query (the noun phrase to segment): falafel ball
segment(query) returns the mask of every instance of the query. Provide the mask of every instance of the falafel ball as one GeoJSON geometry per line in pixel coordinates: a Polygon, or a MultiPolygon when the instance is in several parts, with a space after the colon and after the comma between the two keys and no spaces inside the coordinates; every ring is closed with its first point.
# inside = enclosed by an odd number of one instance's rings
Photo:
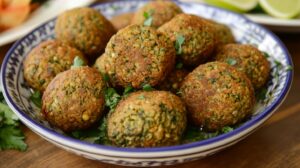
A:
{"type": "Polygon", "coordinates": [[[170,1],[151,1],[138,10],[134,15],[133,19],[132,20],[132,24],[139,24],[143,25],[146,20],[148,19],[147,17],[151,18],[152,19],[151,26],[155,28],[157,28],[169,21],[175,16],[183,12],[180,7],[175,4],[174,2],[170,1]]]}
{"type": "Polygon", "coordinates": [[[184,80],[185,76],[189,73],[187,70],[183,69],[174,69],[166,78],[160,85],[159,83],[158,89],[161,90],[169,91],[176,94],[178,92],[183,80],[184,80]]]}
{"type": "Polygon", "coordinates": [[[235,39],[231,30],[227,25],[213,21],[214,20],[207,20],[208,22],[212,24],[212,25],[215,29],[216,42],[216,45],[223,45],[231,43],[235,43],[235,39]]]}
{"type": "Polygon", "coordinates": [[[130,25],[120,31],[110,39],[105,51],[105,70],[114,86],[116,85],[124,87],[131,86],[134,88],[142,88],[143,84],[148,84],[154,86],[163,81],[168,73],[173,69],[175,62],[175,49],[170,39],[169,39],[164,35],[158,32],[154,28],[141,25],[130,25]]]}
{"type": "Polygon", "coordinates": [[[249,79],[244,74],[228,64],[220,62],[210,62],[199,66],[185,78],[180,89],[182,98],[186,105],[188,110],[188,117],[194,125],[202,127],[207,130],[214,131],[219,130],[225,126],[233,125],[236,124],[252,114],[252,110],[255,103],[255,99],[254,90],[249,79]]]}
{"type": "Polygon", "coordinates": [[[67,44],[57,40],[48,40],[41,43],[30,52],[24,61],[24,77],[25,79],[31,87],[42,92],[46,89],[47,86],[54,77],[59,73],[68,70],[72,66],[74,58],[77,56],[84,60],[85,60],[84,56],[80,51],[75,48],[68,45],[67,44]]]}
{"type": "Polygon", "coordinates": [[[96,10],[91,8],[84,7],[82,8],[77,8],[69,10],[65,12],[58,16],[55,27],[55,31],[57,39],[67,42],[74,46],[78,49],[82,51],[90,60],[94,60],[95,56],[99,56],[103,52],[106,45],[110,38],[115,32],[115,30],[113,26],[101,13],[96,10]]]}
{"type": "Polygon", "coordinates": [[[109,116],[107,121],[108,137],[114,145],[122,147],[151,147],[168,146],[178,144],[186,127],[187,122],[186,115],[186,108],[180,98],[170,92],[162,91],[148,91],[150,92],[140,91],[141,92],[136,92],[129,95],[118,104],[114,112],[109,116]]]}
{"type": "Polygon", "coordinates": [[[134,13],[125,13],[123,14],[122,14],[115,16],[112,18],[111,17],[111,22],[117,31],[131,24],[131,21],[134,15],[134,13]]]}
{"type": "Polygon", "coordinates": [[[55,126],[66,132],[84,129],[89,127],[99,120],[103,113],[104,105],[104,95],[105,83],[101,75],[96,69],[92,68],[85,66],[87,67],[77,67],[61,73],[56,76],[50,83],[44,93],[42,99],[42,112],[45,117],[51,125],[55,126]]]}
{"type": "Polygon", "coordinates": [[[210,57],[214,49],[215,45],[215,30],[210,23],[209,24],[206,20],[194,15],[188,14],[179,14],[171,20],[160,27],[157,31],[161,32],[171,39],[175,45],[181,35],[184,39],[184,40],[180,47],[181,51],[177,49],[178,58],[187,66],[196,66],[205,61],[210,57]]]}
{"type": "Polygon", "coordinates": [[[254,89],[258,89],[262,87],[267,81],[269,76],[270,70],[270,65],[268,61],[264,56],[264,54],[255,47],[250,45],[240,44],[227,44],[217,49],[215,59],[217,61],[221,61],[233,66],[243,73],[245,73],[250,80],[254,88],[254,89]]]}

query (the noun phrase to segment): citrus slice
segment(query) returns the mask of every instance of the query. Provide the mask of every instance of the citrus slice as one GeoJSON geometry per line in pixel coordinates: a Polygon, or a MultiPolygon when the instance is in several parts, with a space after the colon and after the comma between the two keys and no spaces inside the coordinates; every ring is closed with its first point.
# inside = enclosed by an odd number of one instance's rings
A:
{"type": "Polygon", "coordinates": [[[246,12],[251,10],[257,6],[258,2],[258,0],[203,0],[208,4],[213,5],[218,7],[223,8],[237,12],[246,12]]]}
{"type": "Polygon", "coordinates": [[[259,4],[263,9],[265,12],[275,17],[289,19],[287,18],[292,18],[296,16],[300,13],[300,0],[259,0],[259,4]]]}

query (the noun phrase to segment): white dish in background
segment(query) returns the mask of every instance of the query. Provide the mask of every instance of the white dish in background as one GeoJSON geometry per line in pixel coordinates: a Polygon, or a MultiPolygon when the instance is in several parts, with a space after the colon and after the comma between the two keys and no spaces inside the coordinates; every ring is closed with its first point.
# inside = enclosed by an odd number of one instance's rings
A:
{"type": "Polygon", "coordinates": [[[96,0],[48,0],[32,13],[30,15],[26,20],[25,22],[18,26],[7,30],[1,33],[0,34],[0,46],[2,46],[9,43],[19,39],[20,38],[25,35],[38,26],[52,18],[53,18],[62,12],[68,9],[69,9],[82,6],[87,6],[96,0]]]}
{"type": "MultiPolygon", "coordinates": [[[[277,32],[296,33],[300,33],[300,16],[296,17],[298,18],[290,19],[284,19],[276,18],[266,14],[262,13],[246,13],[245,16],[254,22],[261,24],[267,27],[273,31],[277,32]]],[[[195,2],[204,3],[204,0],[181,0],[179,1],[186,2],[195,2]]]]}
{"type": "MultiPolygon", "coordinates": [[[[242,140],[259,128],[276,110],[284,100],[292,83],[293,70],[286,70],[293,65],[292,60],[287,50],[280,40],[275,35],[264,28],[238,14],[210,6],[197,3],[187,3],[177,2],[185,12],[201,16],[228,25],[231,29],[236,39],[239,43],[256,45],[260,50],[269,54],[268,60],[270,61],[271,67],[270,78],[266,87],[266,94],[263,99],[259,100],[251,117],[237,128],[230,132],[211,138],[199,141],[183,144],[165,147],[143,148],[124,148],[91,143],[70,137],[62,133],[62,131],[52,126],[44,119],[40,117],[40,109],[33,104],[29,98],[32,93],[24,80],[23,73],[23,60],[33,48],[43,41],[49,39],[54,38],[54,33],[55,19],[49,21],[34,30],[15,43],[7,54],[3,62],[0,77],[0,81],[2,85],[5,99],[10,107],[25,125],[42,137],[52,143],[66,150],[91,159],[113,164],[128,166],[156,166],[171,165],[196,160],[211,155],[228,147],[242,140]]],[[[126,13],[134,11],[149,1],[143,0],[117,1],[99,4],[92,7],[101,12],[109,18],[122,13],[126,13]]]]}

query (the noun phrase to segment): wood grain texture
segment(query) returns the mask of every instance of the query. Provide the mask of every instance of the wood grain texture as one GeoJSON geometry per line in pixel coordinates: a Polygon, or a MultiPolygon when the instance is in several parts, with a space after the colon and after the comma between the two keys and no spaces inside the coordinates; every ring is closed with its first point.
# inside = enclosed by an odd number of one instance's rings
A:
{"type": "MultiPolygon", "coordinates": [[[[287,46],[293,58],[295,71],[293,83],[290,93],[285,101],[277,112],[256,132],[237,144],[227,149],[212,156],[196,161],[174,166],[171,167],[182,168],[190,168],[194,167],[209,168],[221,167],[232,168],[272,168],[276,167],[281,168],[293,168],[300,167],[300,129],[299,125],[300,121],[300,40],[300,34],[287,35],[279,34],[279,36],[287,46]]],[[[0,152],[0,167],[6,168],[54,168],[58,167],[87,168],[102,168],[106,167],[111,168],[116,168],[121,166],[110,165],[95,161],[89,160],[63,150],[46,141],[34,133],[24,126],[23,127],[26,137],[26,143],[30,146],[26,152],[20,152],[12,150],[4,151],[0,152]]],[[[12,44],[0,48],[0,59],[1,61],[11,45],[12,44]]]]}

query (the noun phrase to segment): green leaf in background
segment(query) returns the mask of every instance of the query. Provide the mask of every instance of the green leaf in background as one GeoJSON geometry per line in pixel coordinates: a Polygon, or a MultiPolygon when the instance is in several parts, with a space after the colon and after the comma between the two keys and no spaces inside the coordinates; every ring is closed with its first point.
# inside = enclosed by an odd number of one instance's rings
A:
{"type": "MultiPolygon", "coordinates": [[[[18,118],[15,114],[6,104],[2,103],[0,103],[0,112],[2,116],[2,124],[9,125],[17,126],[19,124],[18,119],[18,118]]],[[[1,123],[1,119],[0,121],[1,123]]]]}
{"type": "Polygon", "coordinates": [[[24,141],[25,138],[20,128],[13,126],[5,125],[0,128],[0,150],[11,149],[16,149],[21,151],[25,151],[27,147],[27,146],[24,141]]]}
{"type": "Polygon", "coordinates": [[[19,126],[19,123],[18,118],[14,113],[8,106],[5,101],[1,91],[0,92],[0,152],[1,150],[10,149],[16,149],[21,151],[25,151],[27,147],[27,146],[24,141],[25,138],[19,126]]]}

